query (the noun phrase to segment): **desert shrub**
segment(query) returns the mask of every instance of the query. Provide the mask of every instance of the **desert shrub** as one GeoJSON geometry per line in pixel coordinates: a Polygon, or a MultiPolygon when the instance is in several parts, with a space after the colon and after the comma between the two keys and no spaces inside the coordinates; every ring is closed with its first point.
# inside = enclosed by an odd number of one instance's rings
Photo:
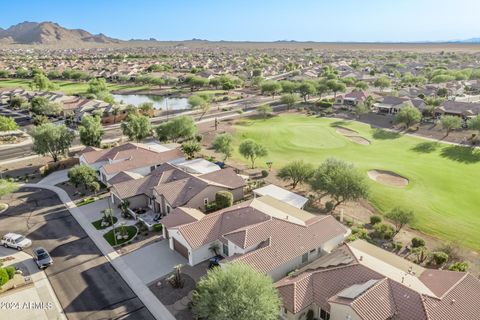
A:
{"type": "Polygon", "coordinates": [[[459,262],[452,264],[447,268],[452,271],[457,271],[464,272],[468,271],[469,267],[469,263],[464,261],[465,262],[459,262]]]}
{"type": "Polygon", "coordinates": [[[268,177],[269,173],[267,170],[262,170],[261,173],[262,178],[264,178],[268,177]]]}
{"type": "Polygon", "coordinates": [[[206,212],[209,213],[207,212],[212,212],[216,210],[217,209],[217,205],[215,201],[211,201],[213,202],[209,202],[205,207],[206,212]]]}
{"type": "Polygon", "coordinates": [[[425,246],[425,240],[421,238],[417,237],[415,237],[411,239],[412,247],[414,248],[421,247],[425,246]]]}
{"type": "Polygon", "coordinates": [[[369,240],[370,238],[369,233],[368,235],[368,230],[364,228],[353,227],[352,230],[352,234],[346,239],[349,241],[353,241],[359,239],[369,240]]]}
{"type": "Polygon", "coordinates": [[[391,225],[383,223],[379,223],[374,226],[374,231],[375,237],[385,240],[387,240],[392,239],[395,233],[395,231],[393,227],[391,225]]]}
{"type": "Polygon", "coordinates": [[[4,285],[4,284],[8,282],[9,278],[9,275],[5,268],[0,268],[0,287],[4,285]]]}
{"type": "Polygon", "coordinates": [[[233,205],[233,195],[231,192],[225,191],[218,191],[215,195],[216,209],[221,209],[229,207],[233,205]]]}
{"type": "Polygon", "coordinates": [[[153,225],[153,230],[156,232],[161,232],[163,228],[162,224],[158,223],[153,225]]]}
{"type": "Polygon", "coordinates": [[[436,265],[440,266],[447,262],[448,260],[448,255],[444,252],[438,251],[432,253],[432,260],[436,265]]]}
{"type": "Polygon", "coordinates": [[[375,225],[382,222],[382,217],[378,215],[372,215],[370,218],[370,223],[371,225],[375,225]]]}
{"type": "Polygon", "coordinates": [[[14,275],[15,275],[16,271],[15,267],[11,266],[7,267],[5,269],[8,275],[9,279],[13,279],[14,275]]]}
{"type": "Polygon", "coordinates": [[[403,248],[403,244],[401,242],[397,241],[393,243],[394,249],[394,250],[398,252],[403,248]]]}

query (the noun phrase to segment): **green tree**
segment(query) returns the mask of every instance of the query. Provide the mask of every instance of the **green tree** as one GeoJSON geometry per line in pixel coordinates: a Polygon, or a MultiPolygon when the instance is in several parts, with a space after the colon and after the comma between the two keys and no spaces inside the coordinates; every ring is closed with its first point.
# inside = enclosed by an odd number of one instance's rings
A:
{"type": "Polygon", "coordinates": [[[98,116],[91,116],[87,114],[82,117],[81,125],[79,126],[79,130],[80,140],[83,145],[87,146],[100,147],[103,135],[104,135],[104,131],[98,116]]]}
{"type": "Polygon", "coordinates": [[[32,98],[31,102],[30,111],[34,114],[38,115],[53,116],[59,115],[63,110],[62,104],[51,102],[46,98],[42,96],[37,96],[33,98],[32,98]]]}
{"type": "Polygon", "coordinates": [[[77,187],[82,184],[86,190],[94,183],[92,182],[97,182],[96,173],[95,169],[92,168],[87,165],[81,164],[83,165],[76,165],[69,170],[68,175],[69,181],[77,187]]]}
{"type": "Polygon", "coordinates": [[[367,90],[369,86],[368,85],[366,82],[362,81],[357,81],[355,84],[355,88],[361,90],[367,90]]]}
{"type": "Polygon", "coordinates": [[[202,113],[199,119],[200,120],[202,119],[204,115],[208,112],[211,106],[211,103],[212,99],[211,95],[202,94],[199,94],[189,97],[188,102],[191,108],[194,109],[198,109],[202,111],[202,113]]]}
{"type": "Polygon", "coordinates": [[[260,85],[261,91],[261,93],[264,94],[272,95],[273,98],[278,94],[281,92],[282,88],[281,84],[279,82],[275,81],[265,81],[260,85]]]}
{"type": "Polygon", "coordinates": [[[127,136],[131,140],[138,142],[140,142],[152,134],[152,127],[149,118],[145,116],[133,114],[129,114],[126,120],[121,123],[122,133],[127,136]]]}
{"type": "Polygon", "coordinates": [[[187,116],[180,116],[173,119],[163,123],[156,127],[155,131],[156,131],[157,136],[160,141],[171,141],[176,142],[180,139],[189,139],[194,137],[197,133],[197,129],[196,125],[194,121],[191,117],[187,116]]]}
{"type": "Polygon", "coordinates": [[[0,131],[2,132],[9,131],[13,131],[18,129],[18,125],[13,118],[0,115],[0,131]]]}
{"type": "Polygon", "coordinates": [[[258,319],[267,320],[277,320],[280,307],[280,300],[277,292],[273,286],[272,281],[270,277],[257,272],[250,267],[240,263],[233,263],[220,268],[216,268],[209,270],[206,276],[202,277],[193,293],[192,301],[193,311],[199,318],[213,320],[231,320],[235,319],[250,320],[258,319]]]}
{"type": "Polygon", "coordinates": [[[228,191],[223,190],[216,192],[215,199],[216,209],[218,210],[229,207],[233,205],[233,194],[228,191]]]}
{"type": "Polygon", "coordinates": [[[11,97],[9,101],[9,107],[13,109],[20,109],[24,107],[27,103],[27,99],[22,96],[18,95],[14,95],[16,96],[11,97]]]}
{"type": "Polygon", "coordinates": [[[333,92],[334,92],[334,98],[336,98],[337,92],[344,92],[346,91],[346,87],[345,83],[342,82],[334,79],[330,80],[329,79],[326,83],[327,87],[333,92]]]}
{"type": "Polygon", "coordinates": [[[283,167],[279,170],[277,176],[284,181],[292,181],[292,188],[295,189],[297,185],[308,181],[314,172],[314,167],[310,164],[306,163],[302,160],[296,160],[289,163],[283,167]]]}
{"type": "Polygon", "coordinates": [[[281,103],[287,105],[287,110],[288,110],[295,104],[299,101],[299,98],[297,94],[291,93],[285,93],[287,94],[283,94],[281,98],[281,103]]]}
{"type": "Polygon", "coordinates": [[[252,169],[255,168],[255,163],[256,159],[260,157],[264,157],[268,155],[268,151],[263,145],[259,144],[253,140],[251,139],[247,139],[243,141],[242,141],[239,146],[239,153],[244,157],[249,160],[250,160],[252,169]]]}
{"type": "Polygon", "coordinates": [[[327,194],[331,196],[335,202],[331,209],[334,210],[337,206],[346,201],[352,200],[353,201],[368,197],[368,193],[369,189],[363,174],[357,170],[354,166],[343,161],[332,158],[328,158],[316,169],[312,177],[309,181],[312,190],[322,195],[327,194]]]}
{"type": "Polygon", "coordinates": [[[448,270],[453,271],[463,272],[467,272],[470,267],[468,262],[458,262],[451,264],[448,268],[448,270]]]}
{"type": "Polygon", "coordinates": [[[298,87],[297,83],[290,81],[285,80],[279,82],[281,86],[282,92],[286,94],[290,94],[294,93],[297,89],[298,87]]]}
{"type": "Polygon", "coordinates": [[[370,110],[366,104],[362,103],[359,104],[354,107],[354,112],[357,117],[357,118],[359,121],[361,116],[370,112],[370,110]]]}
{"type": "Polygon", "coordinates": [[[87,92],[93,94],[97,95],[104,92],[108,92],[108,90],[106,82],[104,78],[94,78],[90,80],[89,79],[87,92]]]}
{"type": "Polygon", "coordinates": [[[478,116],[471,118],[467,120],[467,125],[470,130],[474,130],[478,131],[478,135],[480,135],[480,115],[476,115],[478,116]]]}
{"type": "Polygon", "coordinates": [[[225,134],[220,134],[215,137],[212,143],[212,146],[215,151],[224,155],[224,157],[223,161],[225,161],[232,155],[233,149],[232,145],[233,141],[233,139],[232,135],[228,133],[223,133],[225,134]]]}
{"type": "Polygon", "coordinates": [[[398,113],[395,118],[395,122],[398,124],[402,124],[405,125],[406,129],[408,129],[415,124],[419,123],[422,117],[421,113],[418,109],[411,105],[404,105],[406,106],[402,107],[398,113]]]}
{"type": "Polygon", "coordinates": [[[449,115],[445,115],[440,118],[440,123],[442,127],[442,129],[446,130],[446,136],[448,136],[451,131],[461,128],[462,123],[462,119],[460,117],[456,116],[449,115]]]}
{"type": "Polygon", "coordinates": [[[186,154],[189,159],[193,159],[195,156],[195,154],[201,150],[201,146],[199,142],[195,140],[186,140],[188,141],[183,142],[181,146],[182,151],[186,154]]]}
{"type": "Polygon", "coordinates": [[[393,223],[395,227],[395,234],[399,234],[398,233],[404,226],[413,222],[415,218],[414,212],[411,210],[399,207],[396,207],[386,214],[385,217],[391,220],[393,223]]]}
{"type": "Polygon", "coordinates": [[[391,82],[389,78],[384,76],[380,76],[382,77],[377,78],[374,83],[374,86],[381,89],[381,91],[382,91],[387,88],[391,86],[391,82]]]}
{"type": "Polygon", "coordinates": [[[310,82],[304,81],[299,85],[298,89],[297,89],[299,93],[304,100],[304,102],[307,102],[308,97],[315,94],[316,92],[316,87],[310,82]]]}
{"type": "Polygon", "coordinates": [[[49,154],[53,158],[54,162],[58,161],[60,155],[67,153],[70,147],[74,137],[74,134],[64,125],[55,125],[51,123],[46,123],[34,128],[31,133],[33,140],[33,146],[32,148],[35,153],[46,156],[45,155],[49,154]]]}
{"type": "Polygon", "coordinates": [[[0,267],[0,288],[9,281],[9,277],[8,273],[5,268],[0,267]]]}
{"type": "Polygon", "coordinates": [[[30,87],[33,89],[41,91],[52,90],[56,88],[55,84],[50,81],[47,76],[46,76],[42,73],[36,73],[33,79],[30,83],[30,87]]]}
{"type": "Polygon", "coordinates": [[[263,104],[257,107],[257,112],[262,115],[264,121],[267,117],[272,111],[272,107],[268,104],[263,104]]]}

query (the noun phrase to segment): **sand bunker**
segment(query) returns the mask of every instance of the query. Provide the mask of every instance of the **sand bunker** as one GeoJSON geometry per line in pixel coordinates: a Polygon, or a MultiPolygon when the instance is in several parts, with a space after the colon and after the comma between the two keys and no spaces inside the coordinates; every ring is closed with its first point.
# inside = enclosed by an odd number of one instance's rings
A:
{"type": "Polygon", "coordinates": [[[346,137],[353,142],[358,144],[365,145],[370,145],[370,141],[358,135],[358,132],[355,131],[347,128],[341,127],[337,127],[336,130],[336,132],[346,137]]]}
{"type": "Polygon", "coordinates": [[[408,185],[409,181],[409,180],[395,173],[390,171],[380,170],[371,170],[367,172],[367,173],[370,179],[371,179],[377,182],[388,186],[399,187],[404,187],[408,185]]]}

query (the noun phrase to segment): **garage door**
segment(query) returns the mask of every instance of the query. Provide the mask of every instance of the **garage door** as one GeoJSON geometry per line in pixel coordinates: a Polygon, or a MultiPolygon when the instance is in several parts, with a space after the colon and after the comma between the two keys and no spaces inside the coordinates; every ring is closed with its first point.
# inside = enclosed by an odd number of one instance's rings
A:
{"type": "Polygon", "coordinates": [[[188,250],[185,246],[180,243],[175,239],[173,239],[174,250],[179,253],[184,257],[187,259],[188,259],[188,250]]]}

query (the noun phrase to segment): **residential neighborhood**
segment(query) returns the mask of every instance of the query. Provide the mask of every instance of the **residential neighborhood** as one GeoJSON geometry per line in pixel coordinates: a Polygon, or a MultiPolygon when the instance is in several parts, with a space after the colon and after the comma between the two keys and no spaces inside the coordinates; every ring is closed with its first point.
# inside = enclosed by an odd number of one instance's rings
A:
{"type": "Polygon", "coordinates": [[[204,3],[160,2],[111,3],[86,0],[81,3],[17,1],[1,5],[6,17],[0,24],[0,320],[111,320],[413,320],[480,319],[480,196],[480,41],[477,14],[480,4],[467,0],[439,4],[430,1],[390,3],[373,0],[361,4],[342,2],[213,2],[204,3]],[[448,29],[440,18],[449,16],[448,29]]]}

